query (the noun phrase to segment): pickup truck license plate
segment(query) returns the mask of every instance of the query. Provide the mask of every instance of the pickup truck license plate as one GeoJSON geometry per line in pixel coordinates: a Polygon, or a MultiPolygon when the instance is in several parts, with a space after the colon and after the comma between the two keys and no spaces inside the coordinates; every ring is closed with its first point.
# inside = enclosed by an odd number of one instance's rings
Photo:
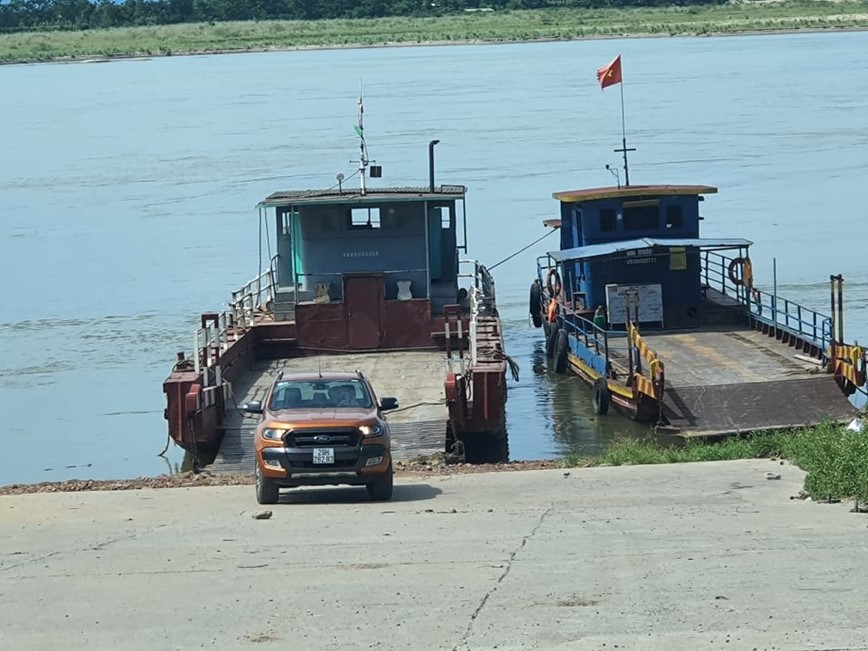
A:
{"type": "Polygon", "coordinates": [[[313,464],[334,464],[334,448],[313,448],[313,464]]]}

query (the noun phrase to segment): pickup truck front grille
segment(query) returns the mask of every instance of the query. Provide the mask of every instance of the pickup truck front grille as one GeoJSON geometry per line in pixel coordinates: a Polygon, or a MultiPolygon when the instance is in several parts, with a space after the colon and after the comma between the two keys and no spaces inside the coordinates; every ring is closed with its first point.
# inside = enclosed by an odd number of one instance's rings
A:
{"type": "Polygon", "coordinates": [[[353,428],[344,428],[328,429],[318,428],[316,429],[301,429],[288,431],[284,437],[284,442],[287,448],[340,447],[358,447],[360,440],[360,432],[353,428]]]}

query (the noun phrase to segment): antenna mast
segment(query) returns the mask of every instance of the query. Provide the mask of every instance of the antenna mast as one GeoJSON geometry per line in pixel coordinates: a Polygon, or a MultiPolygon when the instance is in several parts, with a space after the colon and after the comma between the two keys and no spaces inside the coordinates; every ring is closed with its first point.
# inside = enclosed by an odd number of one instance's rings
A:
{"type": "Polygon", "coordinates": [[[366,171],[369,161],[367,155],[367,150],[364,135],[364,128],[363,119],[364,111],[362,94],[360,88],[360,94],[358,102],[358,124],[355,129],[360,139],[360,153],[359,164],[360,190],[362,195],[366,195],[366,171]]]}

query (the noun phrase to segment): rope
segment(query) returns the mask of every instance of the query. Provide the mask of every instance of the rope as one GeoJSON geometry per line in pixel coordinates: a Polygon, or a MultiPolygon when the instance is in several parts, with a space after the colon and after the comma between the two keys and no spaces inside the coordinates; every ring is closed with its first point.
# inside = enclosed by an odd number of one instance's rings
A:
{"type": "Polygon", "coordinates": [[[511,373],[513,378],[517,383],[519,380],[519,375],[520,367],[518,363],[511,357],[505,353],[501,352],[499,355],[495,355],[495,359],[506,361],[511,373]]]}
{"type": "Polygon", "coordinates": [[[404,407],[400,407],[389,412],[390,414],[408,410],[413,409],[424,406],[441,406],[446,404],[445,400],[441,401],[435,402],[421,402],[409,405],[404,407]]]}
{"type": "Polygon", "coordinates": [[[552,229],[546,233],[529,244],[520,249],[507,257],[501,260],[495,264],[488,267],[489,271],[506,262],[544,239],[553,233],[557,231],[557,229],[552,229]]]}
{"type": "Polygon", "coordinates": [[[167,435],[167,441],[165,446],[163,450],[157,455],[160,457],[165,457],[165,455],[168,450],[172,440],[170,435],[168,433],[167,435]]]}

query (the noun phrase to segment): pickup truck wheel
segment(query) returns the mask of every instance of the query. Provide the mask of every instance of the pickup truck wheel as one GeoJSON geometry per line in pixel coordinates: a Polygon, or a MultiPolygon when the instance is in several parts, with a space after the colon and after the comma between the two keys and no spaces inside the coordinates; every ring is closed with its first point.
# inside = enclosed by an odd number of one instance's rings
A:
{"type": "Polygon", "coordinates": [[[366,485],[370,498],[376,501],[386,501],[391,499],[393,492],[393,470],[391,462],[386,473],[373,482],[366,485]]]}
{"type": "Polygon", "coordinates": [[[255,480],[256,496],[258,504],[277,504],[279,496],[279,487],[277,483],[263,475],[257,462],[255,465],[255,480]]]}

